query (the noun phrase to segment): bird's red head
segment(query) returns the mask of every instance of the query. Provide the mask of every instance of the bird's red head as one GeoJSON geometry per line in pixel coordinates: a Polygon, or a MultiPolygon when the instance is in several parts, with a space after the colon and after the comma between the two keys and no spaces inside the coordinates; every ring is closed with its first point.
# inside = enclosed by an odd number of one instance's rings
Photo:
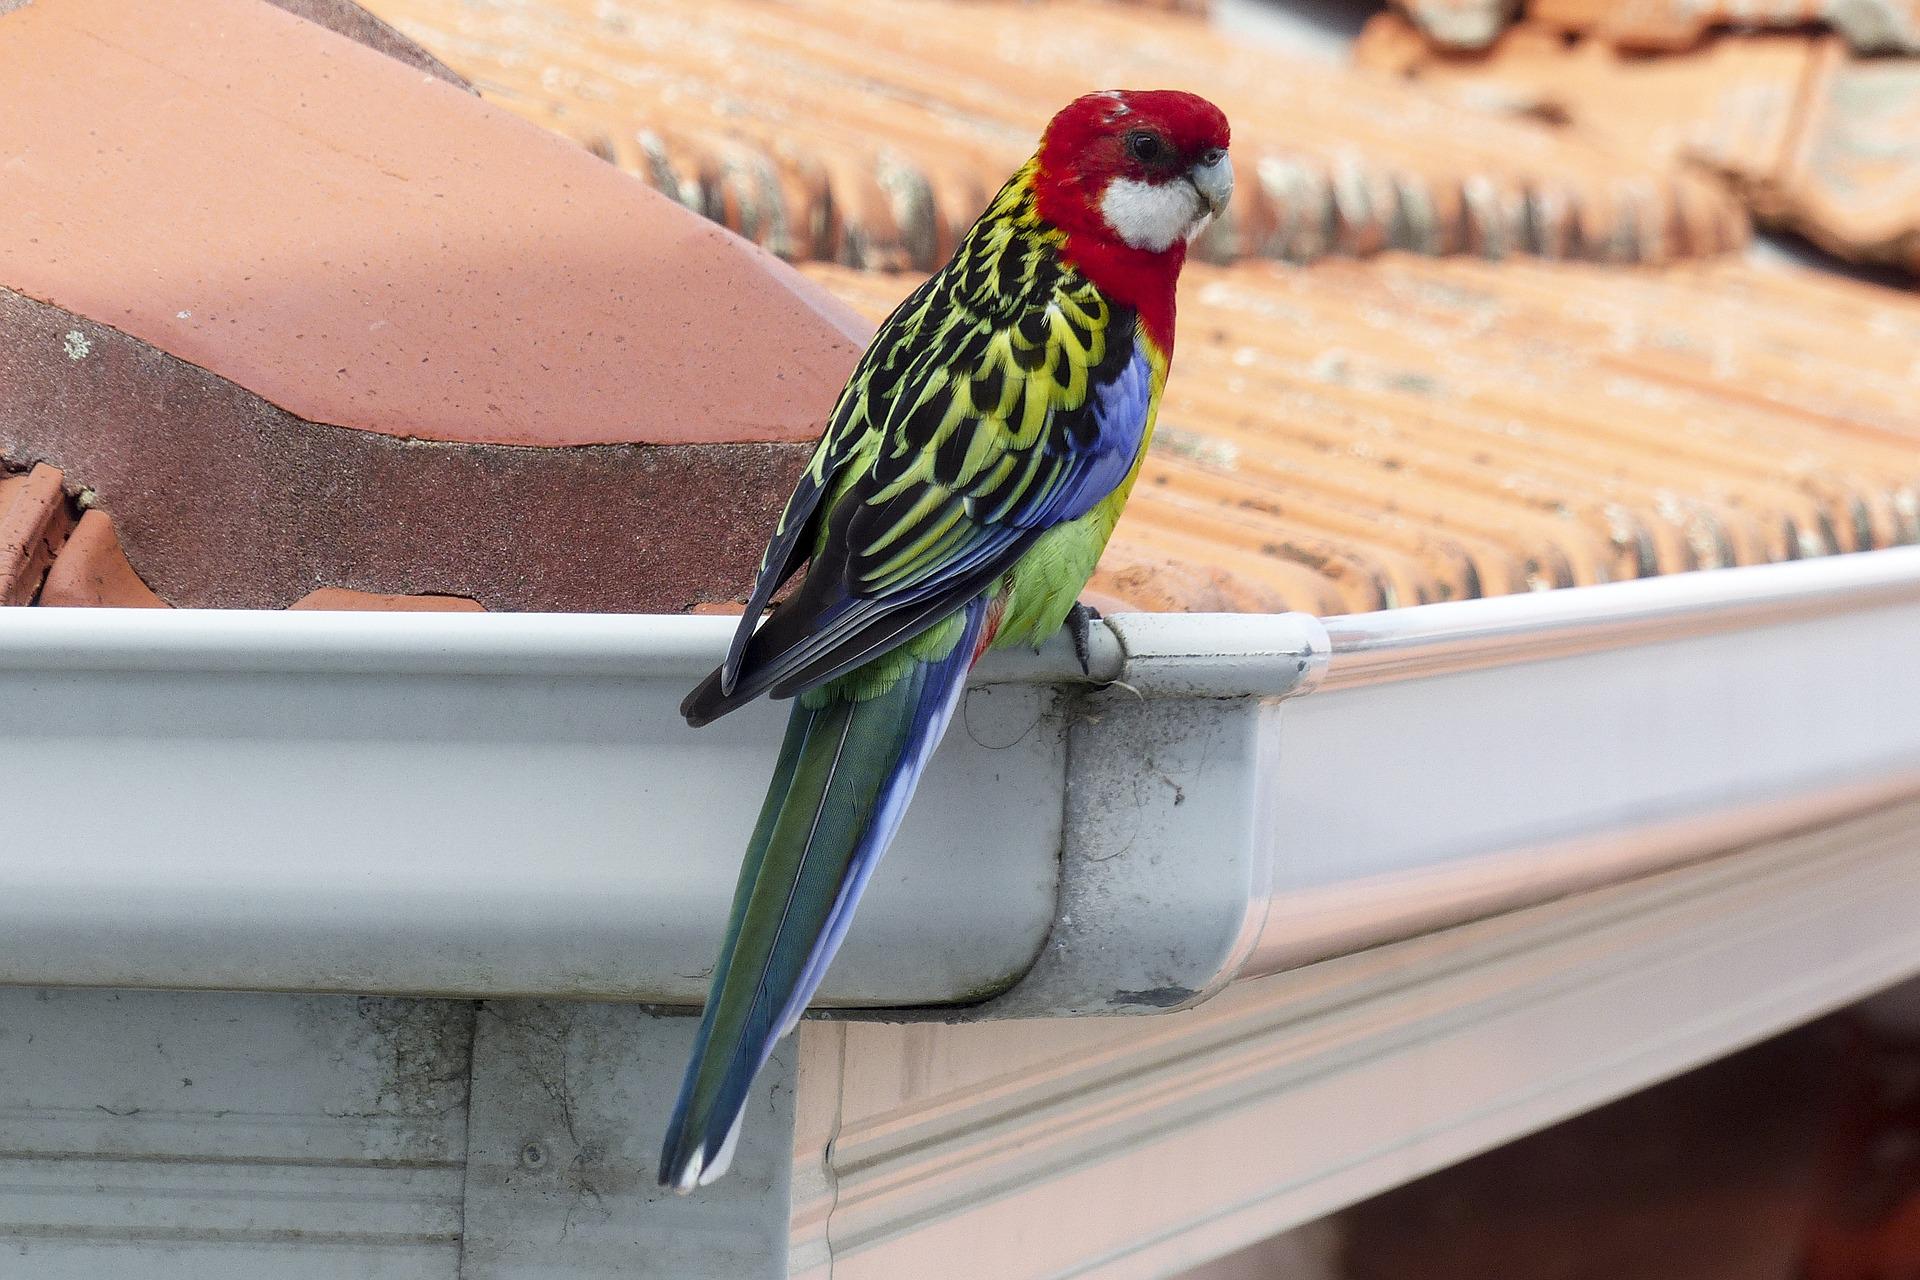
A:
{"type": "Polygon", "coordinates": [[[1173,90],[1114,90],[1085,95],[1062,109],[1049,124],[1039,146],[1034,188],[1037,213],[1067,233],[1064,256],[1103,288],[1138,309],[1163,347],[1171,344],[1173,286],[1190,242],[1227,203],[1233,187],[1228,121],[1220,110],[1202,97],[1173,90]]]}

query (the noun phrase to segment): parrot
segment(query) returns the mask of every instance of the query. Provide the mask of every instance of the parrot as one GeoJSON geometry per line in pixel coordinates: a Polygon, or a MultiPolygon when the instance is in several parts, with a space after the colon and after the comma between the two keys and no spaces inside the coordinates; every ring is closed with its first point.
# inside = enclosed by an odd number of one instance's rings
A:
{"type": "Polygon", "coordinates": [[[1226,205],[1234,187],[1226,116],[1196,94],[1165,90],[1106,90],[1075,98],[1047,123],[1034,154],[1003,185],[945,263],[884,320],[856,365],[772,533],[725,660],[686,696],[680,713],[697,728],[763,694],[795,700],[765,800],[750,838],[694,1047],[661,1150],[659,1184],[682,1194],[722,1177],[734,1155],[750,1084],[811,1001],[961,695],[969,670],[987,648],[1038,645],[1067,625],[1084,670],[1091,612],[1078,602],[1137,478],[1153,429],[1174,346],[1176,284],[1191,242],[1226,205]],[[805,577],[770,613],[767,605],[804,563],[805,577]]]}

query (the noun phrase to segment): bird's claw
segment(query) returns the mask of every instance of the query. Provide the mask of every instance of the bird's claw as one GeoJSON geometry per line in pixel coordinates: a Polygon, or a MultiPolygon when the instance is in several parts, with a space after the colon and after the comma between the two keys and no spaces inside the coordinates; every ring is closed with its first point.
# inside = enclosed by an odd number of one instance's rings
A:
{"type": "Polygon", "coordinates": [[[1077,601],[1067,614],[1065,625],[1069,633],[1078,662],[1084,675],[1090,676],[1090,646],[1091,624],[1101,617],[1099,610],[1077,601]]]}

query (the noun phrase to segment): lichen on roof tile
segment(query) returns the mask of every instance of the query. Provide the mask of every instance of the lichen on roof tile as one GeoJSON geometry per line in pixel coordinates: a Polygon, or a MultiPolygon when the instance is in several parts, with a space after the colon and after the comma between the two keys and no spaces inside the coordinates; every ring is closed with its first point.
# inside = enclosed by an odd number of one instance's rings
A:
{"type": "Polygon", "coordinates": [[[1496,39],[1520,6],[1519,0],[1395,0],[1396,4],[1434,44],[1446,49],[1467,50],[1483,48],[1496,39]]]}

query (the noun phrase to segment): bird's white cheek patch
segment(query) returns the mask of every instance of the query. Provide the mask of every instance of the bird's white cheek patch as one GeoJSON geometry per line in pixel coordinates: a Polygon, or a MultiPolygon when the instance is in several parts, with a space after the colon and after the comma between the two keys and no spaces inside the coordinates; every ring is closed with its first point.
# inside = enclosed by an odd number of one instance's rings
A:
{"type": "Polygon", "coordinates": [[[1203,211],[1200,200],[1190,183],[1178,180],[1156,185],[1129,179],[1114,179],[1108,186],[1101,200],[1101,212],[1108,225],[1119,238],[1131,247],[1150,252],[1161,252],[1188,235],[1200,221],[1203,211]]]}

